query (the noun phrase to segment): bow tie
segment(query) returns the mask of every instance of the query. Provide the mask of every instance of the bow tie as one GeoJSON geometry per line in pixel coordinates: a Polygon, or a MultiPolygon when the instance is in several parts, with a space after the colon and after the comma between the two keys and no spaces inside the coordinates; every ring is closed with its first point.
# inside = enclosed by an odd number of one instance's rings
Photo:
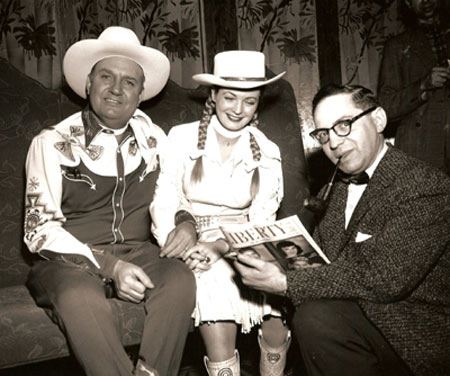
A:
{"type": "Polygon", "coordinates": [[[338,179],[344,183],[347,184],[353,184],[357,185],[368,184],[369,180],[369,178],[368,174],[364,171],[354,175],[344,173],[340,169],[337,174],[338,179]]]}

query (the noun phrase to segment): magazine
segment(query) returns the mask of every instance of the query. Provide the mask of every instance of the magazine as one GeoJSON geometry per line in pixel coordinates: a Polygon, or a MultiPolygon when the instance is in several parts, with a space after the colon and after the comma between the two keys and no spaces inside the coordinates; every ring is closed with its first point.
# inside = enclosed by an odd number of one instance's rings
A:
{"type": "Polygon", "coordinates": [[[260,224],[251,223],[241,224],[229,224],[220,226],[221,230],[228,241],[231,247],[230,251],[225,256],[231,258],[236,258],[238,253],[243,253],[257,257],[263,260],[276,263],[280,269],[284,271],[301,269],[318,266],[331,263],[314,240],[301,222],[298,216],[294,215],[277,221],[260,224]]]}

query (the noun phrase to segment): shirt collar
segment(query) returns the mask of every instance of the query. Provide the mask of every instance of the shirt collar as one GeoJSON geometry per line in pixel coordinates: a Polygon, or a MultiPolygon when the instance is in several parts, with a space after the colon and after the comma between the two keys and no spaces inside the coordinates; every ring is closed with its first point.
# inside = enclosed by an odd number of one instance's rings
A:
{"type": "MultiPolygon", "coordinates": [[[[92,141],[99,133],[103,132],[109,134],[114,135],[114,130],[111,130],[111,132],[108,132],[108,127],[101,125],[88,104],[82,111],[82,120],[84,128],[85,140],[85,147],[89,147],[92,141]]],[[[128,127],[124,130],[125,135],[124,139],[128,137],[128,135],[133,135],[133,130],[128,127]]]]}
{"type": "Polygon", "coordinates": [[[82,111],[82,120],[84,128],[85,140],[85,146],[88,147],[97,134],[101,132],[102,129],[90,108],[89,103],[82,111]]]}

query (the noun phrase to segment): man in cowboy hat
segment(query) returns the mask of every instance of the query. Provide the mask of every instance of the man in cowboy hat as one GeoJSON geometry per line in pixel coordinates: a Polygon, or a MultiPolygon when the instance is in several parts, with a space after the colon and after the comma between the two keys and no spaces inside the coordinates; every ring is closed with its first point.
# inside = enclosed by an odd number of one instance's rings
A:
{"type": "MultiPolygon", "coordinates": [[[[159,170],[159,162],[164,163],[166,136],[138,106],[140,102],[155,96],[164,88],[169,76],[169,61],[161,52],[141,45],[133,31],[122,27],[109,27],[98,38],[79,41],[69,48],[64,58],[63,67],[67,82],[78,95],[89,100],[86,108],[36,136],[30,147],[26,164],[27,180],[25,226],[25,241],[30,251],[45,258],[32,267],[27,284],[38,305],[47,309],[64,332],[73,352],[88,375],[176,375],[178,370],[195,300],[195,282],[191,272],[181,261],[160,257],[159,248],[149,242],[151,222],[149,208],[159,170]],[[120,298],[122,304],[142,303],[146,313],[138,364],[134,368],[121,343],[115,315],[117,304],[111,297],[120,298]]],[[[177,239],[176,246],[184,248],[196,243],[196,235],[191,216],[186,212],[178,214],[172,237],[177,239]]]]}

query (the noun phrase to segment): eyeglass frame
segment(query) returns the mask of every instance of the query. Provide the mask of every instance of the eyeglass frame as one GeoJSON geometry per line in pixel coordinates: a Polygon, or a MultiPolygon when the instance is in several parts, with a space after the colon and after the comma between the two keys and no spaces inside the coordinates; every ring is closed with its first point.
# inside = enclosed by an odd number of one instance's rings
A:
{"type": "Polygon", "coordinates": [[[336,122],[332,127],[328,128],[318,128],[309,133],[309,135],[322,145],[324,145],[329,142],[330,138],[330,133],[331,129],[338,137],[344,137],[348,136],[351,132],[353,123],[355,122],[364,116],[372,112],[380,106],[374,106],[349,119],[341,120],[336,122]],[[338,134],[334,127],[344,124],[348,125],[348,133],[344,134],[338,134]],[[318,134],[324,131],[328,132],[327,133],[328,138],[325,142],[321,142],[318,137],[318,134]]]}

